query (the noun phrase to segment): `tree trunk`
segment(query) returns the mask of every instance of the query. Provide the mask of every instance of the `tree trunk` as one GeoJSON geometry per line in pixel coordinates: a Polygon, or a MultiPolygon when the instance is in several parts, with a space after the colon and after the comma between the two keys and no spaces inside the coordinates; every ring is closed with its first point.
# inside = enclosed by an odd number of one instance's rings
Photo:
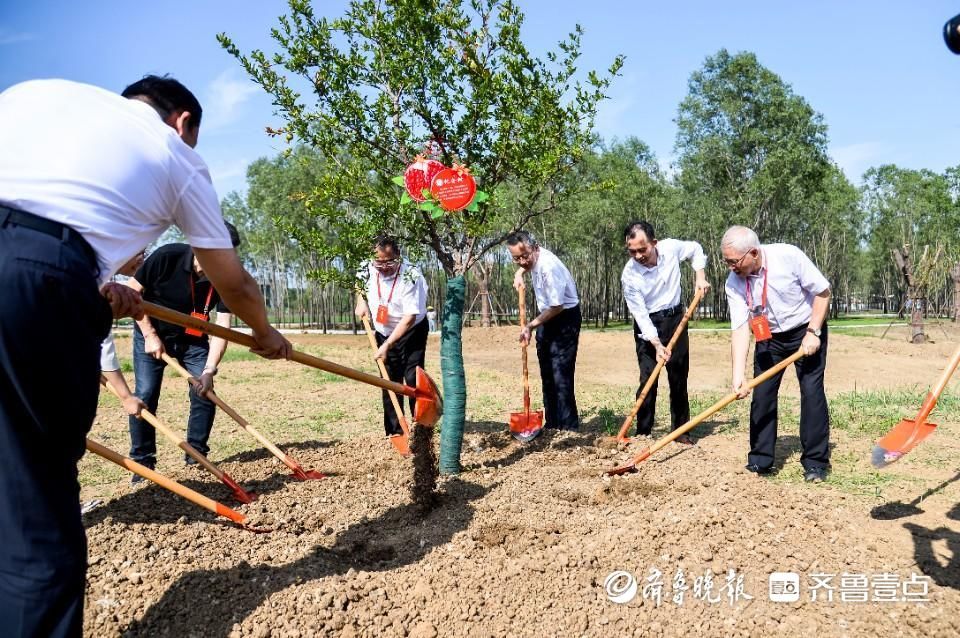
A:
{"type": "Polygon", "coordinates": [[[953,322],[956,323],[960,320],[960,262],[950,269],[950,275],[953,281],[954,287],[953,310],[953,322]]]}
{"type": "Polygon", "coordinates": [[[490,280],[490,270],[488,265],[479,261],[474,268],[475,275],[477,279],[481,306],[481,327],[488,328],[492,327],[491,320],[491,309],[489,284],[490,280]]]}
{"type": "Polygon", "coordinates": [[[464,276],[459,275],[447,279],[446,295],[441,324],[441,373],[444,407],[441,435],[439,469],[442,474],[458,474],[461,470],[460,460],[465,422],[466,390],[462,343],[462,331],[466,284],[464,276]]]}

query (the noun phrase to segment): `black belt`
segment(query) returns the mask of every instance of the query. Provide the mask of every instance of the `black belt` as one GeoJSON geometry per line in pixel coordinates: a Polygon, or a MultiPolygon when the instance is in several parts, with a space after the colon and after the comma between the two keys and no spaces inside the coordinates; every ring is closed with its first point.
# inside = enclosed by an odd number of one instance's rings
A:
{"type": "Polygon", "coordinates": [[[24,211],[16,209],[0,204],[0,229],[8,224],[26,228],[43,233],[68,243],[77,245],[90,260],[91,267],[97,268],[96,253],[82,235],[74,229],[64,224],[24,211]]]}
{"type": "Polygon", "coordinates": [[[682,313],[684,307],[680,304],[677,304],[676,306],[669,308],[650,313],[649,314],[650,319],[658,319],[671,316],[677,314],[682,313]]]}

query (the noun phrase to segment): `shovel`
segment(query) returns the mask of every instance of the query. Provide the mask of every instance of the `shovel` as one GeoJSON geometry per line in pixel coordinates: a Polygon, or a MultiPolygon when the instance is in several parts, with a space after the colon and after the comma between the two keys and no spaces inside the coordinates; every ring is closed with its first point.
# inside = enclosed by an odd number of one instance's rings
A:
{"type": "MultiPolygon", "coordinates": [[[[146,421],[173,442],[200,465],[231,489],[237,501],[245,504],[252,503],[258,496],[246,491],[227,474],[218,468],[186,441],[149,411],[143,409],[141,413],[141,418],[146,421]]],[[[102,374],[99,382],[118,398],[121,398],[118,392],[102,374]]]]}
{"type": "Polygon", "coordinates": [[[960,363],[960,346],[958,346],[948,364],[944,369],[936,383],[926,396],[915,419],[903,419],[888,432],[884,437],[878,440],[872,451],[871,460],[874,467],[882,468],[896,461],[906,454],[935,430],[936,424],[927,422],[927,418],[935,407],[939,398],[950,378],[960,363]]]}
{"type": "MultiPolygon", "coordinates": [[[[409,427],[397,396],[395,392],[391,390],[387,390],[389,396],[403,433],[392,435],[389,437],[392,444],[398,453],[405,458],[411,456],[409,444],[409,427]]],[[[369,342],[375,352],[379,349],[368,317],[364,316],[362,320],[369,342]]],[[[389,376],[384,360],[376,359],[382,378],[389,380],[389,376]]]]}
{"type": "MultiPolygon", "coordinates": [[[[707,418],[737,400],[738,392],[732,392],[693,418],[685,424],[658,440],[650,446],[646,447],[626,464],[604,471],[608,475],[621,475],[629,472],[636,471],[636,465],[650,457],[654,453],[695,427],[707,418]]],[[[746,388],[752,389],[779,373],[804,356],[802,349],[745,384],[746,388]]]]}
{"type": "MultiPolygon", "coordinates": [[[[239,425],[292,471],[292,476],[298,480],[321,479],[327,477],[323,473],[313,470],[304,470],[296,460],[281,450],[262,434],[252,426],[227,404],[211,389],[204,396],[226,413],[239,425]]],[[[162,356],[164,361],[180,375],[189,381],[195,379],[177,360],[164,353],[162,356]]]]}
{"type": "MultiPolygon", "coordinates": [[[[291,354],[290,359],[299,363],[371,385],[390,390],[416,399],[414,420],[422,426],[433,427],[443,413],[443,403],[437,386],[422,368],[417,367],[416,388],[358,371],[348,367],[295,350],[291,354]]],[[[174,324],[195,329],[207,334],[250,348],[256,348],[257,344],[254,338],[250,335],[191,317],[182,313],[145,301],[141,304],[146,314],[174,324]]]]}
{"type": "Polygon", "coordinates": [[[86,443],[86,449],[120,466],[129,471],[139,475],[215,514],[229,519],[244,529],[258,533],[272,531],[267,529],[256,529],[250,526],[247,518],[238,512],[211,499],[128,458],[87,438],[86,443]]]}
{"type": "MultiPolygon", "coordinates": [[[[636,400],[634,407],[626,418],[617,436],[617,442],[628,442],[627,432],[652,387],[656,382],[660,373],[667,361],[657,361],[656,366],[650,375],[636,400]]],[[[702,297],[702,290],[698,288],[692,301],[666,347],[667,350],[672,350],[687,325],[702,297]]]]}
{"type": "MultiPolygon", "coordinates": [[[[510,431],[514,438],[523,443],[529,442],[541,433],[543,426],[543,413],[542,409],[531,413],[530,408],[527,343],[524,343],[521,347],[523,390],[523,412],[511,412],[509,427],[510,431]]],[[[521,330],[526,326],[525,291],[525,286],[521,285],[519,289],[519,317],[521,330]]]]}

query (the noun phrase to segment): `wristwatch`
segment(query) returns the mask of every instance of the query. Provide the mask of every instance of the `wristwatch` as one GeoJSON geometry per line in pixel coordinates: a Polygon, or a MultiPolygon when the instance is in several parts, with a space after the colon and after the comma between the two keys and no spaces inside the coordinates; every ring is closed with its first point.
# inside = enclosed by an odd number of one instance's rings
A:
{"type": "Polygon", "coordinates": [[[807,328],[807,332],[811,332],[815,336],[819,338],[821,335],[822,330],[819,328],[813,329],[815,328],[807,328]]]}

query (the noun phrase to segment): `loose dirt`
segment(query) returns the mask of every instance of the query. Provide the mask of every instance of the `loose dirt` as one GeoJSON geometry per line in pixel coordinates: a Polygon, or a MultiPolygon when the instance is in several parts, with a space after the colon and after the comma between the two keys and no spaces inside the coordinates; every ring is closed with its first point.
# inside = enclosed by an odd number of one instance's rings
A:
{"type": "MultiPolygon", "coordinates": [[[[469,414],[460,476],[439,478],[432,508],[415,501],[410,490],[422,473],[384,441],[378,391],[274,362],[243,360],[223,364],[217,393],[306,467],[327,473],[326,479],[301,482],[220,414],[212,438],[212,460],[260,498],[249,506],[230,502],[228,489],[196,467],[183,467],[182,454],[162,441],[158,470],[274,529],[266,535],[247,532],[153,485],[133,487],[101,459],[86,457],[81,467],[83,499],[102,498],[106,503],[84,516],[90,547],[84,634],[91,636],[493,636],[592,635],[615,636],[958,636],[960,626],[960,423],[945,423],[921,448],[892,468],[896,480],[859,487],[837,482],[811,486],[795,479],[800,459],[795,426],[781,427],[782,469],[774,478],[759,478],[742,470],[747,444],[742,411],[710,424],[695,447],[668,446],[630,475],[605,479],[601,473],[641,448],[604,445],[606,408],[620,420],[636,386],[636,364],[630,332],[584,332],[578,363],[578,398],[585,425],[576,433],[548,431],[524,447],[507,434],[505,422],[521,401],[516,328],[465,331],[469,414]],[[618,569],[637,579],[637,595],[624,605],[612,601],[604,585],[618,569]],[[770,601],[770,573],[798,574],[799,601],[770,601]]],[[[953,347],[952,339],[917,347],[899,341],[892,331],[886,340],[831,334],[827,376],[828,395],[860,389],[926,388],[953,347]]],[[[726,334],[692,334],[692,393],[726,393],[729,383],[729,342],[726,334]]],[[[294,337],[298,346],[339,362],[374,370],[364,336],[294,337]]],[[[126,424],[114,400],[104,398],[91,437],[123,452],[127,448],[126,424]]],[[[867,472],[870,440],[835,432],[833,457],[867,472]]],[[[159,412],[172,426],[184,427],[186,394],[174,378],[167,378],[159,412]]],[[[432,336],[427,367],[439,382],[437,343],[432,336]]],[[[795,397],[796,384],[789,373],[782,394],[795,397]]],[[[774,579],[780,595],[790,595],[786,581],[774,579]]],[[[657,435],[665,434],[666,420],[659,417],[657,435]]],[[[531,385],[538,388],[534,358],[531,385]]],[[[626,575],[610,585],[630,584],[626,575]]]]}

